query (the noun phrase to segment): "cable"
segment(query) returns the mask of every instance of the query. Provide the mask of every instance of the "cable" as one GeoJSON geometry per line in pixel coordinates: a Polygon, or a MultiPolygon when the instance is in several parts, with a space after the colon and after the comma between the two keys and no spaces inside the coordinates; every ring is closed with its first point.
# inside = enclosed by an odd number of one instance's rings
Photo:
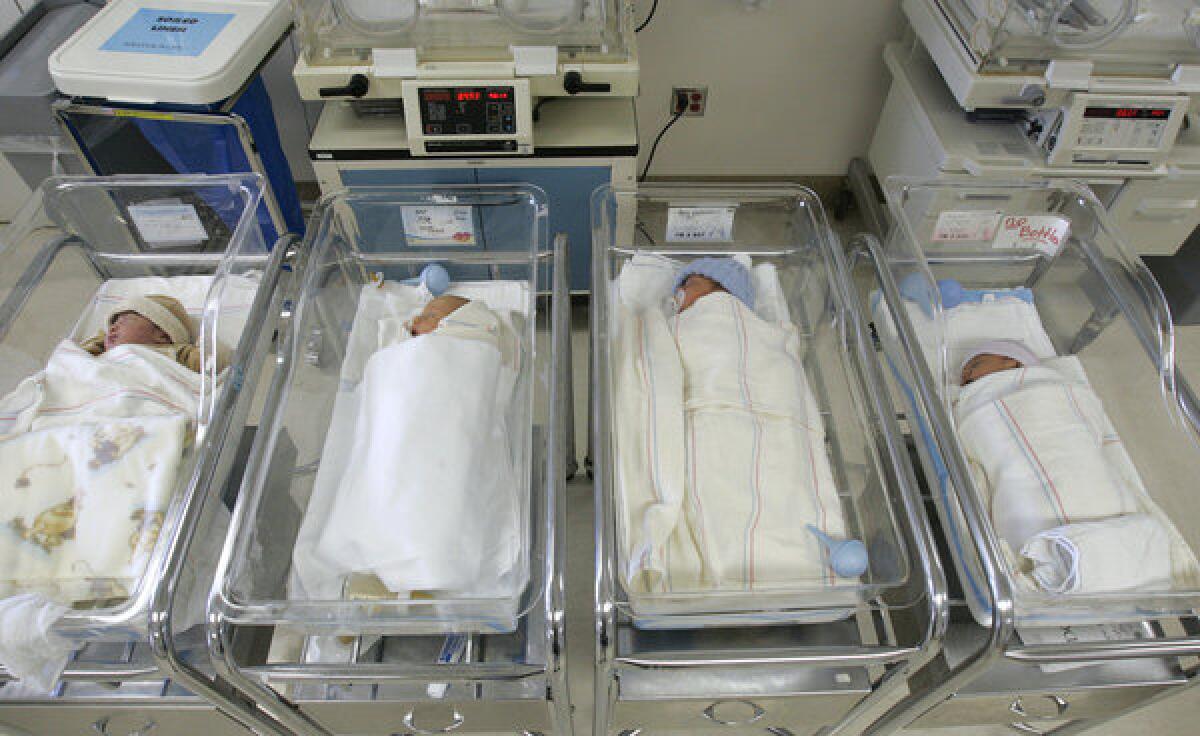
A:
{"type": "Polygon", "coordinates": [[[543,105],[554,100],[563,99],[558,97],[542,97],[535,105],[532,112],[532,119],[535,123],[540,121],[540,111],[543,105]]]}
{"type": "Polygon", "coordinates": [[[676,106],[677,110],[670,119],[658,133],[652,145],[642,172],[638,178],[639,182],[644,181],[655,155],[658,145],[668,130],[682,117],[688,106],[688,101],[685,95],[681,93],[676,100],[676,106]]]}
{"type": "Polygon", "coordinates": [[[635,29],[635,33],[640,32],[649,24],[654,16],[658,6],[659,0],[654,0],[648,14],[641,24],[635,29]]]}

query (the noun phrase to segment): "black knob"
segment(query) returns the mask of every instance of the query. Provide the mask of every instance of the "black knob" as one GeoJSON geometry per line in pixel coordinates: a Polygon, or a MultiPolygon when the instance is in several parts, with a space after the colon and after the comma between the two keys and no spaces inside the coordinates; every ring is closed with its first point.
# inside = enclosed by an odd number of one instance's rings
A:
{"type": "Polygon", "coordinates": [[[568,94],[573,95],[583,92],[608,92],[612,89],[610,83],[585,83],[580,72],[576,71],[570,71],[565,73],[563,83],[564,89],[568,94]]]}
{"type": "Polygon", "coordinates": [[[369,80],[364,74],[354,74],[346,85],[339,87],[324,87],[319,89],[319,95],[322,97],[341,97],[348,96],[356,98],[361,98],[367,93],[369,86],[369,80]]]}

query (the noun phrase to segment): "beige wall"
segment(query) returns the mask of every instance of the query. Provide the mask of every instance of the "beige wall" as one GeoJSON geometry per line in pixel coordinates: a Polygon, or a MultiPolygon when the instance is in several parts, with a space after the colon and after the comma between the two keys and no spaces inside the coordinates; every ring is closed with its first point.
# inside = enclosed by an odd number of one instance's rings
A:
{"type": "MultiPolygon", "coordinates": [[[[651,24],[638,35],[642,90],[637,102],[642,165],[658,130],[668,121],[671,86],[708,85],[709,99],[705,117],[683,117],[663,138],[649,176],[814,176],[843,174],[851,157],[865,154],[887,91],[888,75],[881,56],[884,42],[900,36],[904,23],[898,0],[770,0],[765,9],[748,13],[742,0],[662,0],[651,24]]],[[[636,23],[645,17],[652,0],[636,0],[636,23]]]]}

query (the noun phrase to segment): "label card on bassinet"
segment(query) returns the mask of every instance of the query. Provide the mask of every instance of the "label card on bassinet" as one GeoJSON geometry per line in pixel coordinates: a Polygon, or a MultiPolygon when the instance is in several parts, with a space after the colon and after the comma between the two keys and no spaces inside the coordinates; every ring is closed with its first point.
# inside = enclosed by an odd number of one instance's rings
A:
{"type": "Polygon", "coordinates": [[[180,203],[176,204],[146,204],[129,206],[128,210],[134,224],[142,238],[148,246],[161,245],[177,245],[201,243],[208,239],[208,234],[194,206],[189,204],[180,203]]]}
{"type": "Polygon", "coordinates": [[[993,248],[1012,249],[1035,249],[1053,257],[1067,237],[1071,223],[1064,217],[1053,215],[1005,215],[993,242],[993,248]]]}
{"type": "Polygon", "coordinates": [[[410,245],[419,246],[441,245],[462,246],[470,246],[476,243],[473,208],[469,206],[443,205],[417,205],[402,207],[402,214],[405,233],[410,245]]]}
{"type": "Polygon", "coordinates": [[[938,243],[971,243],[988,242],[994,238],[1003,213],[992,211],[945,211],[940,213],[934,228],[931,240],[938,243]]]}
{"type": "Polygon", "coordinates": [[[666,238],[667,242],[733,242],[733,224],[736,205],[688,207],[670,207],[668,211],[666,238]]]}

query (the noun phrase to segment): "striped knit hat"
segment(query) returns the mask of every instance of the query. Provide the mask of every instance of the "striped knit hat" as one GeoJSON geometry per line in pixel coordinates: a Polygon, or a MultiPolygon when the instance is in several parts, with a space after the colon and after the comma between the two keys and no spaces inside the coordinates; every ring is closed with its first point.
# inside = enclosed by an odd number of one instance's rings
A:
{"type": "Polygon", "coordinates": [[[110,313],[107,323],[109,327],[117,317],[124,313],[133,312],[149,320],[166,334],[173,344],[190,344],[194,342],[194,332],[191,325],[191,320],[186,310],[179,301],[168,295],[151,295],[127,297],[110,313]]]}

